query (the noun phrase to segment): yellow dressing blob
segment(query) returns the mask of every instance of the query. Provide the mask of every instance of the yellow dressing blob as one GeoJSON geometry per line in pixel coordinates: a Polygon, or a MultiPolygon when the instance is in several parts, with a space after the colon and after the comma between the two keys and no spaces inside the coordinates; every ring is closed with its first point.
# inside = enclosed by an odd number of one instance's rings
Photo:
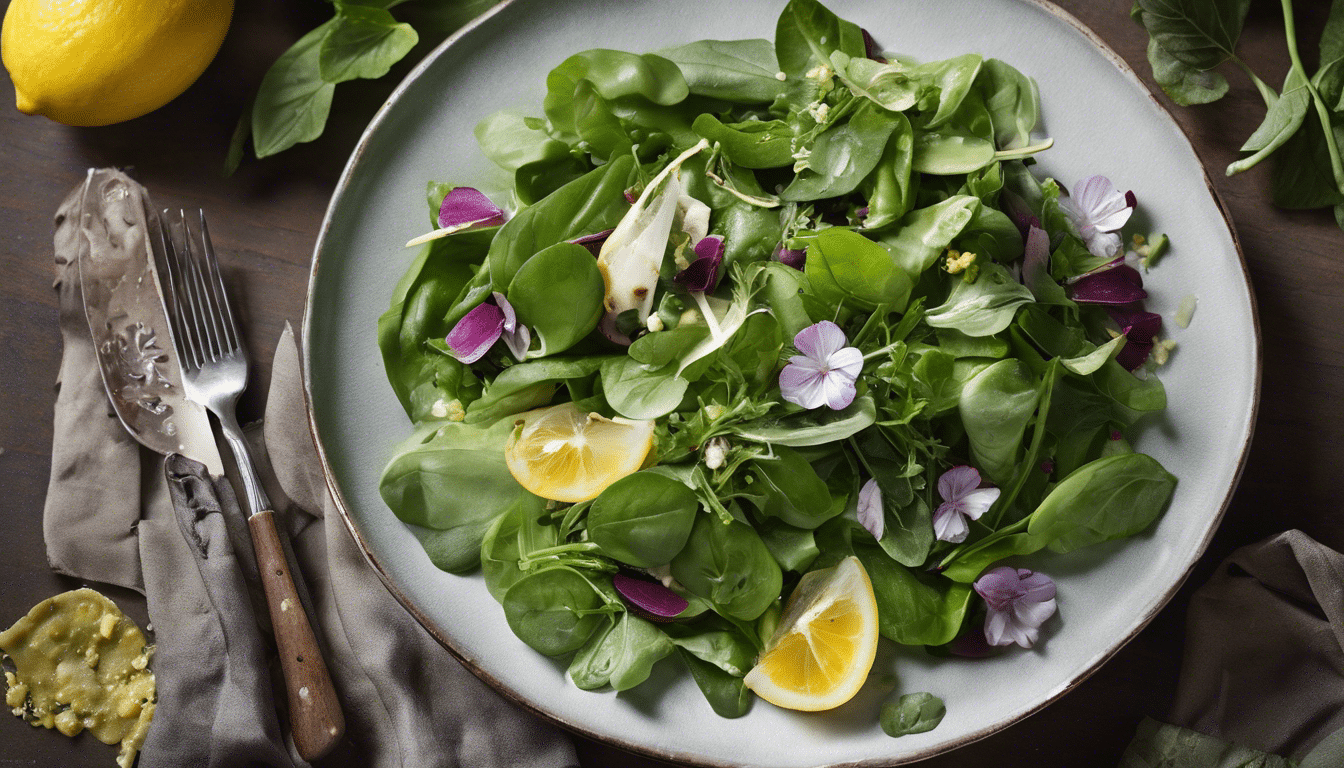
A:
{"type": "Polygon", "coordinates": [[[71,737],[86,729],[104,744],[121,744],[118,766],[130,768],[146,737],[156,704],[155,679],[148,665],[153,651],[140,628],[106,596],[86,588],[60,594],[42,602],[0,635],[0,649],[15,670],[6,672],[6,703],[15,714],[35,726],[54,728],[71,737]]]}

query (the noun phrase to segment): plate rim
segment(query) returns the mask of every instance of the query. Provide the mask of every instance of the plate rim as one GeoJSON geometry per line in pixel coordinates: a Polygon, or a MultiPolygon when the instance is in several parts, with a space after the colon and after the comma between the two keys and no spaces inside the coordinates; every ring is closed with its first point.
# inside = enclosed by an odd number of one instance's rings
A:
{"type": "MultiPolygon", "coordinates": [[[[371,119],[351,153],[332,192],[314,244],[300,332],[302,390],[309,431],[315,445],[325,484],[340,518],[365,559],[394,599],[454,658],[497,693],[532,714],[582,737],[655,759],[708,768],[735,768],[736,764],[699,755],[647,746],[593,731],[558,712],[545,710],[517,693],[456,649],[441,629],[394,582],[356,525],[329,461],[313,407],[311,371],[312,310],[322,252],[332,225],[336,200],[344,195],[356,166],[367,149],[372,134],[382,125],[394,103],[445,51],[517,0],[502,0],[443,40],[404,77],[371,119]]],[[[1093,658],[1087,666],[1038,703],[1023,712],[944,743],[899,756],[827,764],[821,768],[894,766],[924,760],[987,738],[1029,718],[1073,691],[1138,636],[1180,591],[1207,550],[1231,504],[1245,470],[1258,419],[1262,386],[1263,348],[1258,303],[1240,238],[1227,206],[1210,178],[1206,162],[1182,125],[1137,72],[1093,30],[1069,12],[1048,0],[1015,0],[1046,12],[1076,30],[1121,73],[1137,84],[1199,162],[1203,182],[1217,208],[1236,252],[1240,275],[1249,300],[1253,369],[1249,422],[1229,487],[1205,534],[1178,576],[1128,634],[1093,658]]]]}

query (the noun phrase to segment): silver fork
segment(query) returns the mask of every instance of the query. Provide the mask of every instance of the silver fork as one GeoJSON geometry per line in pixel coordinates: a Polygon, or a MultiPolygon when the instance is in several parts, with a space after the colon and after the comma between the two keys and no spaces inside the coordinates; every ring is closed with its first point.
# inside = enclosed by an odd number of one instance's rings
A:
{"type": "Polygon", "coordinates": [[[296,748],[304,759],[311,761],[327,753],[342,738],[344,718],[329,673],[291,575],[272,512],[236,418],[236,404],[248,381],[248,362],[235,314],[228,299],[203,212],[199,212],[199,225],[194,232],[184,211],[179,210],[176,220],[165,209],[161,234],[168,285],[164,302],[182,372],[183,389],[187,398],[214,413],[235,456],[250,510],[248,520],[286,683],[291,725],[296,748]]]}

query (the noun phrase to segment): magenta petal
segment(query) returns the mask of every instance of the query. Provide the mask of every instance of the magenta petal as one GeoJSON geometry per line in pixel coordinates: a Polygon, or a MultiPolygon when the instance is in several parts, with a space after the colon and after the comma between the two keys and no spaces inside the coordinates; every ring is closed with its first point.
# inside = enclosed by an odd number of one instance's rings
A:
{"type": "Polygon", "coordinates": [[[1057,590],[1055,584],[1051,578],[1044,574],[1020,567],[1017,572],[1021,584],[1026,590],[1025,599],[1032,602],[1044,602],[1055,598],[1057,590]]]}
{"type": "Polygon", "coordinates": [[[465,225],[493,226],[504,224],[504,212],[496,206],[482,193],[472,187],[456,187],[448,192],[441,204],[438,217],[438,226],[442,228],[457,227],[465,225]]]}
{"type": "Polygon", "coordinates": [[[1109,306],[1105,309],[1109,315],[1117,324],[1124,335],[1131,341],[1151,343],[1155,336],[1161,331],[1162,325],[1161,316],[1135,307],[1113,307],[1109,306]]]}
{"type": "Polygon", "coordinates": [[[798,355],[794,360],[803,360],[803,364],[792,362],[784,367],[779,376],[779,384],[781,395],[786,401],[799,405],[807,409],[814,409],[826,402],[825,384],[826,380],[825,373],[814,365],[810,359],[798,355]]]}
{"type": "Polygon", "coordinates": [[[687,290],[694,292],[704,292],[712,289],[716,283],[724,252],[723,238],[718,236],[708,236],[699,240],[694,249],[697,259],[686,268],[675,275],[673,281],[687,290]]]}
{"type": "Polygon", "coordinates": [[[1115,358],[1118,363],[1128,371],[1133,372],[1146,362],[1154,347],[1154,343],[1131,339],[1127,339],[1124,345],[1115,358]]]}
{"type": "Polygon", "coordinates": [[[806,251],[802,249],[786,249],[781,242],[776,247],[772,255],[773,260],[774,260],[799,270],[803,270],[806,262],[806,251]]]}
{"type": "Polygon", "coordinates": [[[1070,298],[1079,303],[1118,305],[1129,304],[1145,299],[1147,294],[1142,287],[1142,278],[1138,271],[1124,264],[1110,268],[1089,273],[1078,278],[1069,286],[1070,298]]]}
{"type": "Polygon", "coordinates": [[[648,580],[634,578],[618,573],[613,578],[613,586],[626,602],[637,609],[645,616],[657,620],[670,620],[682,613],[689,605],[688,601],[660,583],[648,580]]]}
{"type": "Polygon", "coordinates": [[[454,327],[448,335],[446,341],[452,355],[461,362],[469,364],[480,360],[501,336],[505,321],[505,314],[500,307],[487,302],[479,305],[466,314],[454,327]]]}
{"type": "Polygon", "coordinates": [[[601,247],[610,236],[615,229],[608,229],[601,232],[585,235],[566,242],[582,245],[592,253],[596,258],[600,253],[601,247]]]}

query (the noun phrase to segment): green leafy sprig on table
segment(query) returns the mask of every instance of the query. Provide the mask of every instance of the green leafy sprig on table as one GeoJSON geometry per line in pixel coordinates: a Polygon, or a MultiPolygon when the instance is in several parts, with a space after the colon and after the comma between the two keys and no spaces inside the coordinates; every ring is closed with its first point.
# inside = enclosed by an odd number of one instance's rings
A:
{"type": "Polygon", "coordinates": [[[1228,176],[1247,170],[1277,152],[1272,191],[1275,205],[1293,210],[1333,207],[1337,222],[1344,229],[1344,160],[1340,159],[1344,140],[1344,0],[1334,0],[1320,41],[1318,69],[1309,77],[1299,52],[1292,0],[1281,0],[1291,67],[1279,92],[1259,78],[1235,51],[1251,0],[1137,0],[1130,14],[1149,32],[1148,56],[1155,80],[1176,103],[1185,106],[1213,102],[1225,96],[1230,84],[1215,68],[1229,61],[1244,71],[1261,94],[1267,109],[1263,122],[1240,149],[1248,155],[1227,167],[1228,176]]]}
{"type": "Polygon", "coordinates": [[[336,84],[356,79],[377,79],[384,76],[423,40],[415,27],[425,31],[425,42],[436,42],[494,4],[497,0],[420,0],[405,15],[411,21],[398,21],[389,10],[407,0],[331,0],[335,16],[305,35],[275,61],[265,75],[252,102],[243,113],[233,134],[225,163],[225,174],[231,174],[243,160],[249,140],[257,159],[273,155],[300,143],[312,141],[323,133],[331,108],[336,84]]]}

